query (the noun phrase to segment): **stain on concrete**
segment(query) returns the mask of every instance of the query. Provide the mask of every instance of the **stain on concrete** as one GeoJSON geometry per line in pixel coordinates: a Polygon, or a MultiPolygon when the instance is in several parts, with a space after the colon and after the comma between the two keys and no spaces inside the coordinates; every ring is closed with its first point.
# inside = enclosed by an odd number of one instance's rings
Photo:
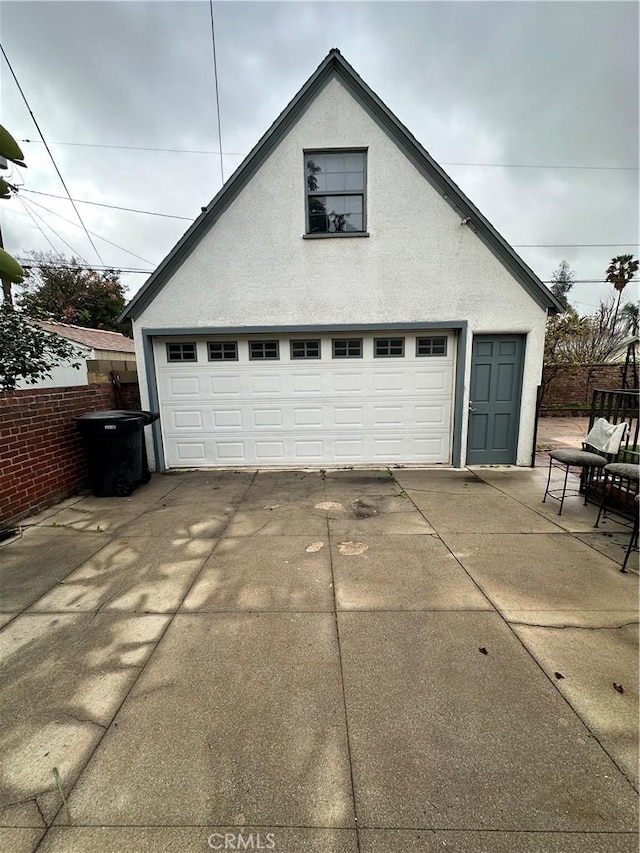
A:
{"type": "Polygon", "coordinates": [[[376,506],[362,499],[357,499],[351,502],[351,507],[355,518],[367,518],[380,515],[380,511],[376,507],[376,506]]]}
{"type": "Polygon", "coordinates": [[[316,541],[307,546],[305,550],[308,553],[314,553],[322,549],[325,544],[321,541],[316,541]]]}
{"type": "Polygon", "coordinates": [[[363,554],[364,552],[368,550],[369,546],[362,542],[347,541],[339,543],[338,547],[340,554],[347,556],[355,556],[363,554]]]}
{"type": "Polygon", "coordinates": [[[337,502],[328,501],[324,501],[315,505],[316,510],[317,509],[329,511],[345,511],[344,507],[341,503],[337,502]]]}

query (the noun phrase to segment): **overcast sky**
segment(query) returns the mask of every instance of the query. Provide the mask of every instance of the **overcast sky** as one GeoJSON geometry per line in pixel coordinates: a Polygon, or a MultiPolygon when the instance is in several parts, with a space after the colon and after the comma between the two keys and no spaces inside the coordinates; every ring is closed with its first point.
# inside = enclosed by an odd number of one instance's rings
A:
{"type": "MultiPolygon", "coordinates": [[[[611,256],[638,252],[638,5],[633,2],[479,2],[325,2],[319,3],[215,2],[214,10],[225,178],[232,172],[333,46],[337,48],[544,281],[565,258],[580,279],[602,279],[611,256]],[[612,246],[538,248],[539,244],[625,244],[612,246]],[[504,167],[454,164],[509,164],[504,167]]],[[[219,155],[182,152],[218,150],[209,2],[3,2],[0,7],[1,42],[73,198],[185,217],[182,221],[81,204],[77,205],[104,263],[152,271],[221,186],[219,155]],[[180,153],[128,149],[118,146],[181,149],[180,153]]],[[[12,177],[25,183],[21,198],[1,203],[4,244],[13,254],[50,249],[45,233],[57,251],[99,263],[93,248],[78,223],[71,202],[34,193],[65,194],[42,143],[21,143],[29,168],[12,177]]],[[[18,140],[39,140],[38,133],[3,58],[1,62],[1,121],[18,140]]],[[[610,284],[576,284],[570,297],[581,313],[589,313],[611,290],[610,284]]],[[[146,275],[123,275],[131,296],[146,280],[146,275]]]]}

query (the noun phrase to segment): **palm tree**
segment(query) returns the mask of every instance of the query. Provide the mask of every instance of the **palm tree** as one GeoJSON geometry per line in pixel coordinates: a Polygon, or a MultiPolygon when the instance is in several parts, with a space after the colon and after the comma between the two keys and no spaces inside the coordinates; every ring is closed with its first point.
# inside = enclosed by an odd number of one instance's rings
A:
{"type": "Polygon", "coordinates": [[[621,255],[612,259],[610,264],[606,271],[606,281],[613,284],[618,296],[612,323],[612,331],[616,331],[615,330],[620,302],[623,290],[629,282],[633,278],[639,267],[639,261],[633,258],[633,255],[621,255]]]}
{"type": "Polygon", "coordinates": [[[630,335],[634,336],[638,335],[640,324],[640,304],[630,302],[625,304],[620,312],[620,317],[624,324],[626,330],[630,335]]]}

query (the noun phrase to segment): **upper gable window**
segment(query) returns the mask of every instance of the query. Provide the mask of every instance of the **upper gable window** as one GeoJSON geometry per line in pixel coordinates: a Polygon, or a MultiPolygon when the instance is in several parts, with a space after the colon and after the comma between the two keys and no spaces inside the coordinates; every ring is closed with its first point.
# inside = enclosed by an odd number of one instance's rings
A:
{"type": "Polygon", "coordinates": [[[307,234],[356,234],[365,232],[365,180],[366,152],[359,150],[343,150],[341,151],[309,151],[305,153],[305,165],[307,208],[307,234]]]}

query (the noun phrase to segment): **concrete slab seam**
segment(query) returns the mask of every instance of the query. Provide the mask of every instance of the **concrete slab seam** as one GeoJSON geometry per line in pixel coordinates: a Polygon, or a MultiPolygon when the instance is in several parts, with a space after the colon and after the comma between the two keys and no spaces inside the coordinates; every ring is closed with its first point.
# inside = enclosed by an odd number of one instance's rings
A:
{"type": "MultiPolygon", "coordinates": [[[[340,680],[344,713],[344,717],[351,789],[352,804],[355,826],[356,850],[360,853],[360,843],[354,774],[346,697],[341,643],[337,613],[336,580],[334,570],[332,540],[328,512],[326,518],[329,557],[329,563],[331,575],[333,598],[333,609],[334,623],[338,652],[338,657],[340,672],[340,680]]],[[[323,473],[322,478],[326,499],[326,479],[323,473]]]]}

